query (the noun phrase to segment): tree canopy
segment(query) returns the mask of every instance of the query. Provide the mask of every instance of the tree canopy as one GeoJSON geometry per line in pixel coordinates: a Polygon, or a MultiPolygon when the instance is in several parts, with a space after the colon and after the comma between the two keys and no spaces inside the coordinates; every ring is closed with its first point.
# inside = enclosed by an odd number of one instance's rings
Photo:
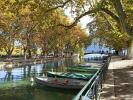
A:
{"type": "Polygon", "coordinates": [[[21,45],[21,49],[22,47],[25,56],[30,58],[32,54],[35,54],[37,49],[39,48],[42,50],[42,54],[47,54],[51,52],[55,52],[59,51],[64,52],[65,50],[66,45],[71,45],[71,51],[76,52],[77,52],[78,45],[82,45],[83,48],[87,43],[87,36],[80,26],[78,25],[68,30],[68,29],[64,27],[59,25],[61,23],[68,25],[70,24],[70,19],[65,16],[63,11],[62,9],[58,9],[56,8],[61,8],[65,6],[70,0],[66,1],[62,0],[47,0],[43,1],[39,0],[1,0],[0,3],[0,27],[1,31],[0,38],[1,44],[0,42],[1,47],[0,48],[6,52],[9,56],[11,55],[15,47],[15,42],[18,41],[21,45]]]}
{"type": "Polygon", "coordinates": [[[84,47],[86,43],[84,43],[87,39],[84,41],[78,38],[83,35],[74,35],[75,34],[73,30],[79,31],[81,31],[77,33],[84,33],[79,26],[74,27],[78,23],[81,18],[88,15],[94,17],[94,19],[92,23],[96,23],[93,28],[97,30],[96,33],[95,31],[97,37],[102,37],[103,42],[109,46],[113,48],[118,49],[124,48],[128,46],[130,38],[132,41],[133,33],[133,13],[133,9],[131,5],[133,4],[133,1],[129,0],[1,0],[0,3],[0,26],[2,31],[0,31],[6,35],[1,35],[1,47],[6,49],[5,50],[10,56],[10,52],[14,49],[14,43],[17,39],[22,45],[24,50],[24,55],[29,54],[27,55],[31,56],[31,52],[35,50],[39,47],[43,50],[45,49],[45,53],[57,49],[63,50],[63,46],[65,48],[66,44],[64,43],[72,44],[71,48],[74,48],[76,43],[84,44],[84,47]],[[72,9],[70,11],[74,18],[74,21],[72,22],[65,16],[63,10],[69,9],[68,8],[72,9]],[[76,39],[72,40],[67,39],[71,37],[75,38],[73,37],[76,36],[77,40],[76,39]],[[72,31],[73,35],[73,36],[69,35],[72,31]],[[7,38],[2,38],[5,36],[7,38]],[[65,40],[62,40],[62,36],[63,38],[65,40]],[[8,44],[4,45],[2,45],[6,43],[8,44]],[[9,42],[4,42],[4,41],[8,41],[9,42]],[[117,44],[118,43],[117,47],[115,44],[117,44]],[[79,28],[81,29],[76,29],[79,28]]]}

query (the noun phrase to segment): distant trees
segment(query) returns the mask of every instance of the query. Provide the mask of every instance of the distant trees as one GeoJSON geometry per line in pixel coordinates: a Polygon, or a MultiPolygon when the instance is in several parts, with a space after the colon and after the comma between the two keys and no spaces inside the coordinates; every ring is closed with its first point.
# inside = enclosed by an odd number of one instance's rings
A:
{"type": "Polygon", "coordinates": [[[57,9],[58,7],[62,7],[71,0],[66,1],[65,3],[64,0],[55,1],[51,0],[43,1],[45,2],[38,0],[1,0],[0,3],[0,50],[7,53],[8,57],[11,57],[13,51],[16,44],[14,43],[18,40],[21,46],[21,49],[23,49],[23,53],[25,57],[25,59],[30,58],[31,58],[33,54],[36,54],[37,49],[41,49],[42,53],[42,55],[47,55],[52,52],[64,52],[66,48],[66,44],[67,46],[69,44],[71,48],[68,48],[73,52],[77,52],[79,47],[84,47],[87,43],[87,36],[80,26],[76,26],[71,29],[67,29],[59,24],[62,23],[66,25],[70,25],[69,19],[65,16],[63,11],[61,9],[57,9]],[[59,6],[56,5],[60,4],[59,5],[59,6]]]}
{"type": "Polygon", "coordinates": [[[110,21],[104,18],[105,17],[101,14],[97,14],[95,21],[96,22],[95,27],[96,30],[94,34],[93,35],[94,38],[98,38],[99,40],[98,42],[102,43],[111,48],[112,48],[117,51],[121,51],[121,50],[126,48],[128,47],[128,43],[130,39],[131,38],[127,35],[129,34],[123,33],[121,33],[114,22],[112,22],[114,21],[110,19],[110,21]]]}

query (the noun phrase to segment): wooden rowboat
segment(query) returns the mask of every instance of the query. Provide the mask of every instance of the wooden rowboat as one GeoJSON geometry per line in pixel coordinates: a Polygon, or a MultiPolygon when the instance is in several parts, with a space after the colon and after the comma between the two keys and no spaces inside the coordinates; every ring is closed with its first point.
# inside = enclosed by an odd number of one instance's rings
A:
{"type": "Polygon", "coordinates": [[[43,86],[51,87],[55,88],[68,89],[79,89],[83,88],[83,86],[88,82],[86,81],[73,79],[63,78],[59,78],[45,77],[36,77],[35,80],[36,83],[43,86]]]}
{"type": "Polygon", "coordinates": [[[47,72],[47,76],[52,77],[66,78],[77,79],[84,80],[88,80],[95,74],[92,73],[88,74],[84,73],[80,73],[68,72],[47,72]]]}

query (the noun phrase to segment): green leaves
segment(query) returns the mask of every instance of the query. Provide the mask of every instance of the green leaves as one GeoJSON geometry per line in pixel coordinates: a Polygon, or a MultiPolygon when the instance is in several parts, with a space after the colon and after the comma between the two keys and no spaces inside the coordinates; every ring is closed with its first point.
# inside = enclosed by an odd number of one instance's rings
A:
{"type": "Polygon", "coordinates": [[[95,34],[95,38],[99,38],[103,41],[100,41],[107,46],[115,49],[116,50],[122,50],[120,49],[128,47],[128,43],[130,38],[129,37],[127,33],[124,33],[120,31],[118,25],[117,27],[116,21],[115,23],[112,19],[108,18],[108,20],[103,17],[104,16],[98,15],[96,18],[96,22],[97,30],[95,34]]]}

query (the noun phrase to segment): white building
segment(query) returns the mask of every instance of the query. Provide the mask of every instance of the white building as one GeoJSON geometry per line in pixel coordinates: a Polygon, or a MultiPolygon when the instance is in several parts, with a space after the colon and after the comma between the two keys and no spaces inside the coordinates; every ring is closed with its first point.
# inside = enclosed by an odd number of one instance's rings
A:
{"type": "Polygon", "coordinates": [[[101,46],[97,43],[98,44],[92,43],[90,46],[89,44],[87,48],[85,48],[85,53],[112,53],[113,52],[110,48],[103,46],[105,45],[101,46]]]}

